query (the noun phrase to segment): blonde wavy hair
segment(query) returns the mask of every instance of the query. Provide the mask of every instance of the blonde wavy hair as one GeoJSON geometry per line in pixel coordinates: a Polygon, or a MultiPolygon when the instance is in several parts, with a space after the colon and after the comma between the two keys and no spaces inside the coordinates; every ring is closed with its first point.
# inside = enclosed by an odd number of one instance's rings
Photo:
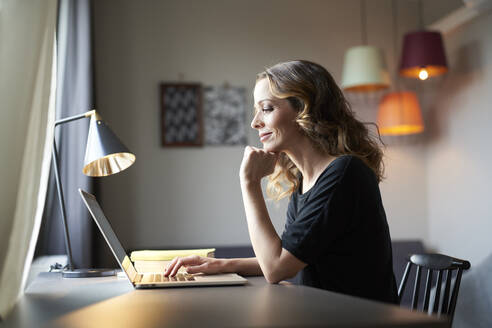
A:
{"type": "MultiPolygon", "coordinates": [[[[366,125],[375,123],[364,123],[357,120],[347,100],[329,72],[323,67],[313,62],[302,60],[297,60],[279,63],[265,70],[257,75],[256,82],[266,78],[272,95],[281,99],[287,99],[298,114],[295,120],[303,134],[309,138],[315,147],[324,153],[336,157],[347,154],[360,158],[374,173],[378,181],[382,181],[384,174],[383,152],[378,143],[381,139],[376,125],[377,134],[372,134],[366,125]]],[[[271,199],[279,200],[290,195],[299,187],[300,181],[299,170],[286,154],[282,153],[279,158],[274,171],[269,177],[267,188],[267,194],[271,199]]]]}

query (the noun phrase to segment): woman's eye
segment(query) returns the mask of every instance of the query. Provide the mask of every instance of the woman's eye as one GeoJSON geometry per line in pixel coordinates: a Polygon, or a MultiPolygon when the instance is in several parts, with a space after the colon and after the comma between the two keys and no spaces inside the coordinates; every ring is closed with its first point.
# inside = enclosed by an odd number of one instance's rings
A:
{"type": "Polygon", "coordinates": [[[273,107],[264,107],[263,106],[262,111],[266,112],[270,112],[273,111],[273,107]]]}

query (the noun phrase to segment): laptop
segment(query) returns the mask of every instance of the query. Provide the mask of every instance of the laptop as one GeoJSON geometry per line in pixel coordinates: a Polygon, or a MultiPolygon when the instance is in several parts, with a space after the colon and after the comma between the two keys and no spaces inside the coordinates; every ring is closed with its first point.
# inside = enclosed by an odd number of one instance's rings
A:
{"type": "Polygon", "coordinates": [[[94,195],[86,192],[79,188],[79,192],[84,202],[100,230],[117,261],[129,280],[133,287],[138,289],[143,288],[163,288],[193,286],[208,286],[231,285],[242,285],[247,284],[248,280],[234,273],[228,274],[216,274],[210,275],[201,273],[197,274],[178,273],[175,277],[164,277],[163,273],[138,273],[133,264],[123,248],[101,208],[94,195]]]}

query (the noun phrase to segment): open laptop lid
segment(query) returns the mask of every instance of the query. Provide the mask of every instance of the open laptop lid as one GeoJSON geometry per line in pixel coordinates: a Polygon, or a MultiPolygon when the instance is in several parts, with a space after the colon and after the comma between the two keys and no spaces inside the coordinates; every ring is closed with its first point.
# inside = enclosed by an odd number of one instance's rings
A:
{"type": "Polygon", "coordinates": [[[94,195],[90,194],[79,188],[79,192],[83,200],[96,223],[119,264],[128,277],[133,286],[137,274],[138,274],[113,230],[109,222],[105,216],[101,208],[94,195]]]}

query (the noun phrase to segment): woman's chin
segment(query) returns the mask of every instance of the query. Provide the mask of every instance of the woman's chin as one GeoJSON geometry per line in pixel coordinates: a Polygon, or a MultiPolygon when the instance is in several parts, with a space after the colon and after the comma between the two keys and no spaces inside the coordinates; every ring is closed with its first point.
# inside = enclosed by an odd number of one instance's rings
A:
{"type": "Polygon", "coordinates": [[[278,151],[277,147],[273,146],[275,145],[263,144],[263,150],[270,152],[278,152],[278,151]]]}

